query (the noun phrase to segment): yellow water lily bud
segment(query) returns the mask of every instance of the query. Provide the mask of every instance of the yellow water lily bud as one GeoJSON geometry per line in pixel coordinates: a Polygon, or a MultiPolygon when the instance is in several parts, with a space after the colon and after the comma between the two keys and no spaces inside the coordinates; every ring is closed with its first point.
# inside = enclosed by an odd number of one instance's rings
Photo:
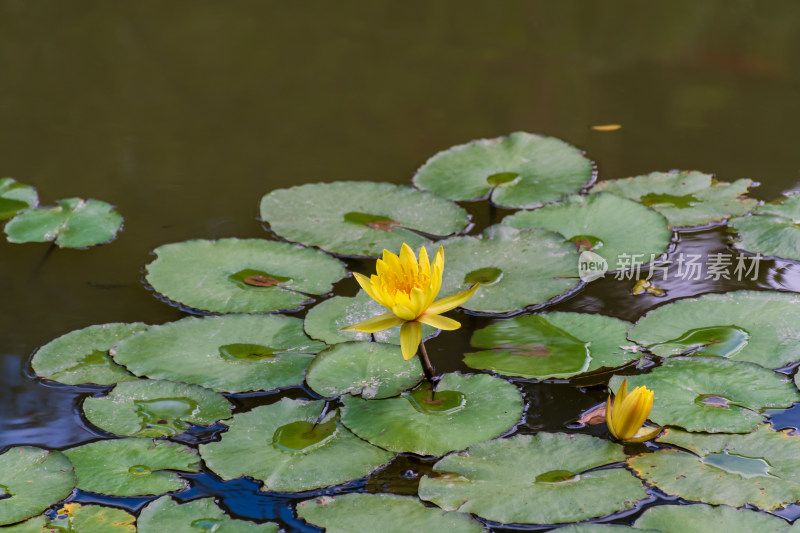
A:
{"type": "Polygon", "coordinates": [[[623,379],[615,397],[609,396],[606,407],[606,422],[609,430],[616,439],[625,442],[642,442],[652,439],[661,432],[662,427],[652,428],[643,426],[653,406],[654,393],[645,387],[637,387],[628,394],[627,389],[627,380],[623,379]]]}

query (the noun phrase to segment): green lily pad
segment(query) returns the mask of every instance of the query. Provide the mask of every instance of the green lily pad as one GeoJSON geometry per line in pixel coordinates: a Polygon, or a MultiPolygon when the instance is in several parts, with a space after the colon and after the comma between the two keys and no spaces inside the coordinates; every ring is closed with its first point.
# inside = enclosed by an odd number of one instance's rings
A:
{"type": "Polygon", "coordinates": [[[325,397],[333,397],[345,394],[359,395],[366,399],[379,399],[394,396],[416,385],[423,377],[422,367],[418,358],[414,357],[408,360],[404,360],[398,346],[377,343],[361,342],[337,344],[318,354],[309,367],[306,374],[306,381],[312,390],[325,397]]]}
{"type": "Polygon", "coordinates": [[[687,451],[669,448],[629,458],[627,462],[637,475],[667,494],[676,495],[685,499],[714,504],[725,504],[737,507],[750,504],[762,509],[772,510],[800,499],[800,437],[774,431],[765,424],[752,433],[743,435],[718,435],[696,434],[670,429],[657,441],[679,446],[687,451]]]}
{"type": "Polygon", "coordinates": [[[389,461],[393,455],[358,438],[339,423],[336,409],[330,412],[314,427],[324,405],[323,401],[307,401],[284,398],[278,402],[256,408],[249,412],[236,415],[226,424],[231,427],[222,437],[221,441],[200,445],[200,453],[210,469],[226,480],[248,476],[264,482],[263,491],[298,492],[335,485],[366,476],[389,461]]]}
{"type": "Polygon", "coordinates": [[[377,256],[385,249],[399,251],[403,242],[416,249],[430,241],[419,234],[445,236],[464,230],[469,220],[467,212],[454,203],[427,192],[387,183],[359,182],[335,182],[307,184],[273,191],[262,197],[260,210],[261,218],[270,224],[270,229],[285,239],[318,247],[332,253],[348,256],[377,256]]]}
{"type": "Polygon", "coordinates": [[[635,351],[623,348],[627,343],[626,333],[631,323],[607,316],[562,312],[540,315],[528,315],[498,321],[485,328],[476,331],[472,336],[471,345],[486,350],[465,354],[464,363],[471,368],[486,370],[505,375],[539,379],[564,378],[605,368],[618,367],[639,357],[635,351]]]}
{"type": "MultiPolygon", "coordinates": [[[[305,318],[304,327],[307,334],[311,337],[329,344],[334,344],[351,341],[370,341],[370,334],[361,332],[344,332],[341,328],[366,320],[387,312],[385,308],[371,298],[365,292],[361,291],[354,297],[335,296],[319,303],[309,310],[305,318]]],[[[374,340],[381,343],[400,344],[399,326],[371,334],[374,340]]],[[[433,334],[438,330],[423,323],[422,328],[423,339],[433,334]]]]}
{"type": "Polygon", "coordinates": [[[754,182],[748,179],[741,179],[731,183],[714,180],[712,175],[694,171],[656,172],[636,177],[599,182],[592,188],[592,192],[604,191],[639,202],[654,209],[666,217],[671,227],[684,227],[700,225],[723,220],[735,216],[741,216],[753,210],[758,204],[756,199],[745,198],[754,182]]]}
{"type": "Polygon", "coordinates": [[[429,388],[424,385],[417,392],[405,393],[398,397],[379,400],[367,400],[350,396],[343,397],[342,422],[360,437],[378,446],[394,452],[411,452],[421,455],[443,455],[451,451],[464,449],[473,444],[502,434],[519,421],[523,411],[522,398],[517,388],[507,381],[484,374],[468,376],[457,374],[447,374],[438,382],[435,395],[431,396],[429,388]]]}
{"type": "Polygon", "coordinates": [[[99,428],[117,435],[144,437],[174,436],[184,432],[193,425],[207,425],[230,417],[231,404],[220,394],[200,386],[166,381],[148,380],[119,383],[107,396],[86,398],[83,405],[83,410],[87,420],[99,428]]]}
{"type": "MultiPolygon", "coordinates": [[[[620,533],[624,531],[632,533],[642,533],[642,529],[636,529],[626,525],[610,524],[587,523],[583,524],[575,524],[557,529],[558,533],[620,533]]],[[[647,529],[646,532],[661,533],[656,530],[647,529]]]]}
{"type": "Polygon", "coordinates": [[[474,277],[476,272],[485,273],[488,267],[502,271],[492,282],[482,283],[475,293],[462,307],[474,311],[493,313],[508,312],[543,303],[575,288],[581,283],[578,277],[579,255],[574,245],[564,242],[560,235],[545,230],[521,231],[499,225],[488,228],[480,237],[455,237],[443,241],[446,259],[441,293],[442,297],[470,288],[477,281],[474,277]]]}
{"type": "Polygon", "coordinates": [[[55,339],[37,350],[32,359],[31,364],[37,376],[62,383],[73,385],[88,383],[106,385],[137,379],[132,374],[112,360],[109,354],[109,350],[124,339],[143,331],[149,326],[141,323],[112,323],[101,325],[96,325],[70,332],[55,339]]]}
{"type": "Polygon", "coordinates": [[[779,368],[799,360],[796,341],[800,336],[800,297],[795,294],[761,291],[736,291],[723,294],[708,294],[696,298],[680,300],[654,309],[641,318],[628,334],[631,340],[647,348],[657,355],[664,357],[683,354],[717,356],[733,360],[753,362],[769,368],[779,368]]]}
{"type": "Polygon", "coordinates": [[[491,200],[496,205],[514,208],[534,208],[577,192],[594,178],[593,164],[580,150],[558,139],[522,132],[515,132],[506,137],[478,140],[440,152],[429,159],[417,172],[412,181],[418,187],[429,190],[452,200],[473,200],[486,196],[491,190],[491,200]]]}
{"type": "Polygon", "coordinates": [[[180,504],[168,496],[164,496],[151,502],[141,510],[137,523],[139,533],[162,533],[166,531],[173,531],[177,533],[188,531],[223,533],[277,533],[279,529],[277,524],[267,522],[261,524],[230,518],[215,504],[213,498],[203,498],[180,504]]]}
{"type": "Polygon", "coordinates": [[[188,484],[176,473],[170,471],[198,472],[200,468],[200,459],[194,449],[173,442],[146,438],[124,438],[113,440],[101,440],[69,449],[64,452],[74,465],[78,481],[77,487],[82,490],[115,496],[128,496],[159,495],[185,488],[188,484]]]}
{"type": "Polygon", "coordinates": [[[708,533],[712,531],[723,531],[729,533],[786,533],[788,526],[787,522],[779,517],[761,512],[745,509],[737,509],[727,506],[713,506],[701,504],[693,505],[663,505],[648,508],[636,521],[634,525],[637,530],[649,528],[664,533],[708,533]]]}
{"type": "Polygon", "coordinates": [[[159,326],[150,327],[146,332],[125,340],[112,350],[112,356],[136,375],[200,385],[219,392],[240,392],[256,390],[267,390],[301,384],[304,379],[304,373],[314,354],[324,348],[324,344],[309,339],[303,331],[301,319],[275,315],[227,315],[199,318],[191,317],[159,326]]]}
{"type": "Polygon", "coordinates": [[[607,261],[610,270],[622,270],[636,264],[645,264],[664,253],[669,245],[672,234],[663,215],[639,203],[607,193],[599,193],[587,196],[571,196],[562,203],[547,206],[531,211],[521,211],[504,219],[503,224],[520,229],[531,228],[541,228],[557,232],[574,247],[596,253],[607,261]]]}
{"type": "Polygon", "coordinates": [[[0,220],[5,220],[12,217],[21,211],[38,205],[38,194],[34,187],[20,183],[12,178],[2,178],[0,181],[0,220]]]}
{"type": "Polygon", "coordinates": [[[7,533],[80,533],[84,532],[101,533],[136,533],[136,517],[126,511],[116,508],[90,504],[68,503],[57,509],[54,516],[40,515],[17,525],[0,528],[5,529],[7,533]]]}
{"type": "Polygon", "coordinates": [[[57,207],[30,209],[20,213],[7,223],[5,230],[9,242],[18,243],[54,241],[61,248],[82,248],[109,242],[114,239],[122,226],[123,218],[110,204],[102,201],[77,198],[69,198],[57,201],[57,207]]]}
{"type": "Polygon", "coordinates": [[[326,496],[297,503],[297,515],[307,522],[324,528],[327,533],[350,533],[361,532],[406,533],[410,531],[446,531],[450,533],[479,533],[484,531],[482,524],[467,514],[446,512],[433,507],[427,507],[415,498],[400,496],[392,494],[372,494],[352,493],[332,497],[326,496]]]}
{"type": "Polygon", "coordinates": [[[0,525],[11,524],[37,515],[53,504],[67,497],[76,485],[76,476],[69,459],[63,453],[29,446],[11,447],[0,455],[0,497],[0,525]]]}
{"type": "Polygon", "coordinates": [[[647,497],[644,487],[630,472],[622,468],[589,470],[624,460],[625,456],[620,445],[582,434],[540,433],[535,435],[522,435],[475,444],[463,453],[449,455],[435,464],[433,475],[424,477],[420,481],[419,496],[445,509],[472,513],[488,520],[502,523],[545,524],[579,521],[633,508],[637,501],[647,497]]]}
{"type": "MultiPolygon", "coordinates": [[[[751,363],[730,361],[721,358],[701,357],[678,357],[665,360],[664,364],[646,375],[626,376],[629,391],[638,386],[645,386],[654,392],[653,406],[649,419],[660,425],[678,426],[690,431],[741,433],[749,432],[766,419],[761,410],[768,408],[785,408],[800,400],[800,393],[788,377],[751,363]]],[[[623,376],[614,376],[608,386],[615,391],[623,380],[623,376]]]]}
{"type": "Polygon", "coordinates": [[[765,204],[755,209],[751,216],[737,217],[730,220],[729,225],[731,229],[736,235],[734,239],[734,247],[769,257],[777,257],[800,261],[800,193],[795,193],[776,202],[765,204]]]}
{"type": "Polygon", "coordinates": [[[156,260],[147,265],[146,280],[155,290],[171,300],[189,308],[221,313],[260,313],[283,309],[294,309],[309,301],[308,294],[323,294],[330,291],[333,283],[346,275],[343,264],[323,252],[286,243],[259,239],[232,239],[212,240],[194,240],[160,246],[155,250],[156,260]]]}

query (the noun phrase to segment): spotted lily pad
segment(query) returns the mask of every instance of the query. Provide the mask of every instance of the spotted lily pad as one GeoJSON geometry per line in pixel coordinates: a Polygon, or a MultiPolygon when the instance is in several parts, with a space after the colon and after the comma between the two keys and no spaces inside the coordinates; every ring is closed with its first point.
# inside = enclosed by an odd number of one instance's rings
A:
{"type": "Polygon", "coordinates": [[[230,428],[222,437],[221,441],[200,445],[200,453],[209,468],[224,479],[233,479],[246,475],[264,482],[263,490],[281,492],[299,492],[339,484],[366,476],[390,460],[393,455],[358,438],[339,423],[337,410],[332,410],[315,426],[324,406],[322,401],[306,401],[285,398],[276,403],[256,408],[249,412],[235,415],[229,424],[230,428]]]}
{"type": "Polygon", "coordinates": [[[117,435],[144,437],[175,436],[195,425],[207,425],[230,417],[231,404],[220,394],[199,386],[167,381],[149,380],[139,380],[118,384],[107,396],[86,398],[83,405],[84,414],[91,423],[104,430],[117,435]]]}
{"type": "Polygon", "coordinates": [[[463,230],[469,222],[467,212],[454,203],[427,192],[387,183],[359,182],[336,182],[307,184],[273,191],[262,198],[260,210],[262,219],[270,224],[270,228],[281,237],[345,256],[377,256],[385,249],[398,251],[404,242],[415,249],[430,242],[424,235],[446,236],[463,230]]]}
{"type": "Polygon", "coordinates": [[[53,340],[36,351],[32,359],[31,364],[37,376],[63,383],[73,385],[88,383],[106,385],[137,379],[132,374],[112,360],[109,354],[109,350],[124,339],[148,329],[146,324],[138,323],[112,323],[101,325],[96,325],[70,332],[53,340]]]}
{"type": "Polygon", "coordinates": [[[67,503],[58,508],[53,516],[40,516],[31,519],[22,524],[4,528],[9,533],[79,533],[83,532],[104,533],[136,533],[136,517],[128,512],[121,509],[99,505],[72,503],[67,503]]]}
{"type": "Polygon", "coordinates": [[[668,448],[630,458],[627,462],[637,475],[667,494],[676,495],[684,499],[714,504],[725,504],[737,507],[750,504],[762,509],[771,510],[800,500],[800,437],[774,431],[765,424],[752,433],[744,435],[716,435],[696,434],[670,429],[657,441],[678,446],[688,451],[668,448]]]}
{"type": "Polygon", "coordinates": [[[579,286],[578,270],[579,256],[573,244],[564,242],[562,237],[552,232],[543,230],[519,231],[512,228],[497,225],[489,228],[479,237],[453,237],[442,242],[447,262],[443,276],[442,295],[446,296],[467,289],[477,282],[481,284],[475,293],[462,307],[474,311],[493,313],[502,313],[544,303],[554,297],[569,291],[579,286]]]}
{"type": "Polygon", "coordinates": [[[776,202],[763,205],[754,210],[751,216],[737,217],[730,220],[729,225],[731,229],[736,235],[734,239],[734,247],[769,257],[778,257],[800,261],[800,193],[795,193],[776,202]]]}
{"type": "Polygon", "coordinates": [[[76,477],[69,459],[63,453],[29,446],[11,447],[0,456],[0,525],[12,524],[39,514],[53,504],[67,497],[76,485],[76,477]]]}
{"type": "Polygon", "coordinates": [[[499,321],[474,333],[470,345],[486,350],[467,354],[464,358],[465,364],[472,368],[487,370],[505,375],[539,379],[568,377],[605,368],[620,366],[638,357],[636,352],[622,348],[627,343],[626,332],[631,323],[605,316],[576,313],[557,312],[541,315],[527,315],[499,321]]]}
{"type": "Polygon", "coordinates": [[[303,332],[301,320],[277,315],[228,315],[200,318],[190,317],[174,322],[152,327],[143,333],[125,340],[112,350],[113,358],[138,376],[196,384],[221,392],[239,392],[257,390],[268,390],[303,383],[305,369],[313,358],[313,354],[324,348],[324,344],[309,339],[303,332]]]}
{"type": "Polygon", "coordinates": [[[423,377],[422,367],[418,357],[404,360],[398,346],[365,342],[353,342],[336,345],[318,354],[307,370],[306,381],[313,390],[322,396],[333,397],[345,394],[359,395],[366,399],[379,399],[394,396],[416,385],[423,377]]]}
{"type": "Polygon", "coordinates": [[[122,226],[123,218],[110,204],[102,201],[77,198],[69,198],[57,201],[57,207],[30,209],[20,213],[8,222],[5,229],[9,242],[18,243],[54,241],[61,248],[83,248],[112,241],[122,226]]]}
{"type": "Polygon", "coordinates": [[[64,452],[74,465],[78,481],[77,487],[82,490],[115,496],[129,496],[158,495],[183,489],[188,484],[173,471],[196,472],[200,470],[200,459],[193,449],[173,442],[146,438],[124,438],[113,440],[101,440],[69,449],[64,452]]]}
{"type": "Polygon", "coordinates": [[[518,422],[523,410],[521,395],[515,386],[507,381],[484,374],[469,376],[458,374],[446,374],[438,383],[434,395],[426,383],[416,390],[397,397],[379,400],[367,400],[350,396],[343,397],[342,422],[360,437],[378,446],[394,452],[411,452],[422,455],[442,455],[451,451],[463,449],[477,442],[495,437],[505,432],[518,422]]]}
{"type": "Polygon", "coordinates": [[[797,349],[797,340],[800,336],[800,296],[795,294],[761,291],[736,291],[723,294],[708,294],[696,298],[679,300],[651,311],[641,318],[629,333],[629,338],[640,345],[646,346],[654,353],[663,357],[684,354],[721,357],[733,360],[753,362],[769,368],[779,368],[800,359],[797,349]]]}
{"type": "Polygon", "coordinates": [[[748,179],[741,179],[732,183],[717,181],[712,175],[694,171],[674,172],[656,172],[631,178],[598,182],[592,189],[592,193],[603,191],[640,202],[664,215],[671,227],[695,226],[746,214],[755,208],[758,203],[755,199],[745,198],[754,182],[748,179]]]}
{"type": "Polygon", "coordinates": [[[515,132],[506,137],[478,140],[440,152],[429,159],[417,172],[413,179],[415,185],[434,192],[452,200],[471,200],[486,196],[491,190],[491,201],[497,205],[515,208],[534,208],[577,192],[594,179],[593,164],[578,149],[558,139],[522,132],[515,132]]]}
{"type": "Polygon", "coordinates": [[[446,512],[434,507],[426,507],[419,499],[390,494],[374,494],[352,493],[333,497],[323,496],[314,500],[303,501],[297,504],[297,515],[307,522],[324,528],[327,533],[346,533],[379,531],[383,533],[406,533],[410,531],[445,531],[449,533],[480,533],[484,531],[482,524],[467,514],[446,512]]]}
{"type": "Polygon", "coordinates": [[[715,506],[697,504],[695,505],[661,505],[648,508],[634,523],[635,531],[647,529],[664,533],[708,533],[712,531],[723,531],[727,533],[787,533],[788,523],[779,517],[761,512],[745,509],[736,509],[725,505],[715,506]]]}
{"type": "Polygon", "coordinates": [[[671,240],[671,232],[663,215],[637,202],[606,193],[599,193],[587,196],[571,196],[562,203],[550,205],[532,211],[521,211],[504,219],[503,224],[522,229],[529,228],[541,228],[557,232],[570,244],[581,251],[590,251],[599,255],[607,261],[610,270],[620,270],[636,264],[645,264],[665,252],[671,240]]]}
{"type": "Polygon", "coordinates": [[[622,468],[591,470],[624,460],[625,456],[620,445],[582,434],[540,433],[534,435],[522,435],[475,444],[463,453],[449,455],[435,464],[433,475],[421,478],[418,495],[444,509],[472,513],[488,520],[502,523],[545,524],[579,521],[633,508],[637,502],[647,496],[643,486],[630,472],[622,468]]]}
{"type": "MultiPolygon", "coordinates": [[[[788,377],[751,363],[730,361],[721,358],[701,357],[674,357],[666,360],[663,365],[644,375],[626,376],[629,391],[638,386],[645,386],[654,392],[653,406],[649,419],[660,425],[678,426],[690,431],[744,433],[752,431],[757,425],[765,420],[764,408],[785,408],[800,400],[800,393],[788,377]]],[[[614,376],[608,386],[616,391],[622,380],[623,376],[614,376]]]]}
{"type": "Polygon", "coordinates": [[[277,533],[279,529],[277,524],[267,522],[261,524],[230,518],[215,504],[213,498],[203,498],[180,504],[168,496],[164,496],[151,502],[141,511],[137,523],[139,533],[155,533],[172,532],[181,533],[185,531],[224,533],[277,533]]]}
{"type": "Polygon", "coordinates": [[[346,275],[342,262],[319,251],[286,243],[259,239],[233,239],[212,240],[194,240],[160,246],[154,251],[158,258],[147,266],[146,279],[155,290],[171,300],[189,308],[221,313],[259,313],[283,309],[295,309],[309,300],[308,294],[322,294],[331,291],[332,283],[346,275]]]}
{"type": "Polygon", "coordinates": [[[2,178],[0,181],[0,220],[5,220],[12,217],[21,211],[29,208],[34,207],[38,204],[38,195],[35,188],[18,182],[12,178],[2,178]]]}

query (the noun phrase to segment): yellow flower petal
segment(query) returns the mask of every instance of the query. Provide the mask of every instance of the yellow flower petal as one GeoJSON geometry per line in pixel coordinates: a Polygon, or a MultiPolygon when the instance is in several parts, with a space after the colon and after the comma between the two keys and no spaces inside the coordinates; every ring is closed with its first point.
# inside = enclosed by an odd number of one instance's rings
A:
{"type": "Polygon", "coordinates": [[[373,290],[372,283],[371,279],[359,273],[355,272],[354,271],[353,275],[363,290],[373,299],[377,301],[376,295],[373,290]]]}
{"type": "Polygon", "coordinates": [[[421,276],[426,276],[430,278],[431,271],[431,267],[427,252],[424,246],[421,246],[419,254],[419,272],[421,276]]]}
{"type": "Polygon", "coordinates": [[[392,308],[392,312],[399,318],[405,321],[411,321],[416,319],[416,314],[407,307],[401,304],[397,304],[392,308]]]}
{"type": "Polygon", "coordinates": [[[472,288],[442,299],[435,302],[426,310],[426,314],[434,314],[438,315],[451,310],[459,306],[468,300],[476,291],[479,285],[476,283],[472,288]]]}
{"type": "Polygon", "coordinates": [[[606,408],[606,421],[610,432],[617,439],[626,442],[642,442],[651,438],[659,432],[653,433],[650,428],[642,428],[652,408],[654,393],[645,387],[637,387],[628,394],[627,389],[627,380],[624,378],[613,401],[609,395],[606,408]]]}
{"type": "Polygon", "coordinates": [[[649,428],[651,427],[643,427],[631,438],[626,440],[626,442],[634,443],[645,442],[654,438],[663,430],[663,427],[649,428]]]}
{"type": "Polygon", "coordinates": [[[403,324],[400,331],[401,349],[402,354],[405,360],[408,360],[414,356],[422,339],[422,328],[420,322],[410,321],[403,324]]]}
{"type": "Polygon", "coordinates": [[[438,329],[445,330],[454,330],[459,329],[461,325],[458,321],[440,315],[422,314],[417,320],[422,323],[426,324],[438,329]]]}
{"type": "Polygon", "coordinates": [[[358,331],[368,333],[373,333],[385,330],[403,323],[403,321],[392,313],[387,313],[340,329],[346,332],[358,331]]]}

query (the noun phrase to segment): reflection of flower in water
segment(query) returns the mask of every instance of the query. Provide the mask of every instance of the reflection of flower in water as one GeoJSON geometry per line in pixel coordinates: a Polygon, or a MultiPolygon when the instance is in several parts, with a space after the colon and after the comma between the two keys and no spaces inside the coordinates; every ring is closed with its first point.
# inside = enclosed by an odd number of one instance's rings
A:
{"type": "Polygon", "coordinates": [[[643,427],[652,407],[654,393],[645,387],[637,387],[628,394],[627,389],[627,380],[623,379],[614,399],[609,395],[606,408],[606,423],[612,435],[619,440],[625,442],[642,442],[652,439],[661,432],[662,428],[643,427]]]}

